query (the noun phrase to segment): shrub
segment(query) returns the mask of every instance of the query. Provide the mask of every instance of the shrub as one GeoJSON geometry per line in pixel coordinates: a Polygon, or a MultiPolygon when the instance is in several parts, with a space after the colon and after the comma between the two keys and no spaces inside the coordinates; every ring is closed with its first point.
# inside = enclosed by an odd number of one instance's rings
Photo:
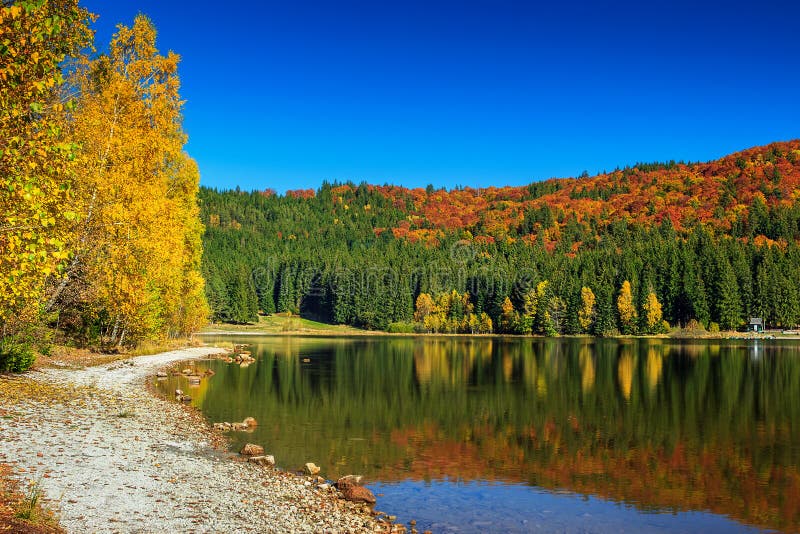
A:
{"type": "Polygon", "coordinates": [[[695,319],[691,319],[685,326],[684,330],[691,332],[704,332],[705,330],[702,324],[695,319]]]}
{"type": "Polygon", "coordinates": [[[26,371],[32,366],[35,359],[33,348],[29,343],[23,342],[11,336],[0,339],[0,372],[9,372],[20,373],[26,371]]]}
{"type": "Polygon", "coordinates": [[[617,337],[620,335],[620,331],[615,327],[609,327],[600,332],[596,333],[601,337],[617,337]]]}
{"type": "Polygon", "coordinates": [[[414,323],[410,322],[393,322],[388,325],[387,331],[390,333],[415,333],[415,327],[414,323]]]}

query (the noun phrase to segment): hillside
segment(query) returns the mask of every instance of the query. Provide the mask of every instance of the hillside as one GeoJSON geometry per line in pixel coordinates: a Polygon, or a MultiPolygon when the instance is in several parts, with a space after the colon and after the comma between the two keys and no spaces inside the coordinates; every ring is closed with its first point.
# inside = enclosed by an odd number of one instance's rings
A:
{"type": "Polygon", "coordinates": [[[253,321],[256,310],[300,312],[313,318],[370,328],[387,328],[390,323],[418,323],[416,329],[434,331],[475,331],[468,324],[471,315],[487,314],[495,331],[525,333],[662,331],[662,320],[681,325],[695,319],[707,327],[737,328],[751,315],[763,316],[772,326],[792,326],[798,322],[797,244],[800,236],[800,140],[745,150],[708,163],[644,163],[591,177],[553,179],[520,187],[420,189],[362,184],[323,184],[319,190],[297,190],[280,197],[269,190],[253,192],[201,190],[202,216],[206,225],[204,270],[208,281],[208,294],[217,320],[253,321]],[[421,293],[431,296],[432,305],[413,317],[421,293]],[[618,301],[625,281],[630,282],[624,302],[618,301]],[[627,301],[630,313],[619,309],[627,301]]]}
{"type": "MultiPolygon", "coordinates": [[[[796,215],[789,223],[797,223],[796,213],[790,213],[800,194],[800,141],[775,144],[734,154],[713,162],[700,164],[670,163],[641,164],[601,175],[574,179],[553,179],[520,187],[426,191],[386,187],[376,188],[397,206],[414,205],[409,223],[392,229],[396,236],[417,237],[417,229],[432,228],[451,231],[464,229],[490,240],[512,236],[533,239],[542,233],[547,241],[559,238],[557,229],[572,221],[594,227],[619,220],[643,224],[658,224],[668,217],[676,229],[692,228],[699,223],[708,224],[720,232],[740,236],[764,233],[774,237],[786,237],[785,232],[771,224],[796,215]],[[761,213],[751,216],[751,205],[758,211],[767,206],[775,210],[775,221],[763,221],[761,213]]],[[[334,193],[347,198],[349,188],[335,188],[334,193]]]]}

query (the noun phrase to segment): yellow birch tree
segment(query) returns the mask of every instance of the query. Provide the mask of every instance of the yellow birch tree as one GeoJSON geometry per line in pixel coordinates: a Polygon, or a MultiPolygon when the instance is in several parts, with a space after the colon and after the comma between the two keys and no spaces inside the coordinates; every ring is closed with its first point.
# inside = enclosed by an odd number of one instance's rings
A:
{"type": "Polygon", "coordinates": [[[517,314],[509,297],[505,297],[501,307],[500,325],[499,325],[502,332],[507,333],[511,333],[516,322],[517,318],[517,314]]]}
{"type": "Polygon", "coordinates": [[[646,329],[648,333],[657,333],[662,327],[662,316],[663,318],[661,302],[660,304],[655,293],[651,291],[648,294],[642,307],[643,309],[646,329]]]}
{"type": "Polygon", "coordinates": [[[421,323],[429,314],[433,313],[435,306],[434,302],[430,294],[426,293],[420,293],[416,300],[416,310],[414,316],[414,320],[421,323]]]}
{"type": "Polygon", "coordinates": [[[61,64],[67,57],[76,55],[91,42],[91,34],[88,25],[92,17],[76,0],[40,1],[21,1],[4,2],[0,8],[0,369],[21,370],[32,362],[29,350],[24,361],[9,361],[15,348],[26,344],[17,337],[38,320],[39,304],[46,278],[60,270],[69,256],[67,227],[76,214],[69,207],[76,148],[64,134],[68,106],[60,99],[63,80],[61,64]]]}
{"type": "Polygon", "coordinates": [[[120,25],[110,45],[108,54],[86,64],[76,74],[73,84],[81,90],[81,98],[71,126],[74,137],[83,146],[76,188],[82,217],[75,230],[75,254],[65,280],[58,285],[50,299],[64,314],[79,308],[84,320],[99,328],[101,345],[117,346],[188,333],[204,322],[207,312],[199,268],[201,227],[196,198],[200,179],[196,164],[182,151],[187,139],[181,126],[178,68],[179,57],[171,52],[164,56],[156,49],[156,30],[148,18],[139,14],[131,27],[120,25]]]}
{"type": "Polygon", "coordinates": [[[638,316],[634,302],[632,292],[630,281],[626,280],[622,284],[617,301],[617,306],[623,333],[627,334],[631,334],[635,333],[636,320],[638,316]]]}
{"type": "Polygon", "coordinates": [[[594,322],[596,311],[596,299],[592,290],[588,287],[582,287],[581,292],[581,306],[578,312],[578,321],[581,328],[584,333],[588,332],[594,322]]]}

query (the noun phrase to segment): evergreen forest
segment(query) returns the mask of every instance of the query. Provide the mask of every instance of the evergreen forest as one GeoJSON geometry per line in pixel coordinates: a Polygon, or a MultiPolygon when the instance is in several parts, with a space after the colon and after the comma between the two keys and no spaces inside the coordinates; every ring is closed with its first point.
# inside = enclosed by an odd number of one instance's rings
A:
{"type": "Polygon", "coordinates": [[[769,328],[795,328],[800,318],[800,140],[754,148],[706,163],[677,162],[638,164],[594,176],[533,182],[526,187],[423,189],[348,183],[323,183],[319,189],[285,192],[200,189],[201,216],[205,225],[203,272],[214,321],[244,323],[256,321],[259,313],[290,313],[333,323],[398,332],[500,333],[523,334],[656,334],[680,327],[694,331],[743,329],[751,317],[761,317],[769,328]]]}

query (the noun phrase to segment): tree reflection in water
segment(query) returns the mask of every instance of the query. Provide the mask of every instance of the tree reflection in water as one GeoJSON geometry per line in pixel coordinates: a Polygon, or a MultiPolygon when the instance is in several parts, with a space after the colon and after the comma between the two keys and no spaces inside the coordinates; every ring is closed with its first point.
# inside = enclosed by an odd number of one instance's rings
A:
{"type": "Polygon", "coordinates": [[[311,459],[324,466],[326,477],[355,472],[374,480],[448,480],[521,482],[548,489],[561,489],[626,502],[646,510],[709,510],[757,526],[794,530],[800,527],[800,344],[760,342],[757,354],[752,343],[723,341],[461,338],[258,338],[252,350],[259,360],[247,369],[215,361],[202,363],[217,371],[196,401],[213,422],[255,416],[260,424],[254,435],[234,436],[234,440],[256,440],[277,456],[280,465],[292,469],[311,459]]]}

